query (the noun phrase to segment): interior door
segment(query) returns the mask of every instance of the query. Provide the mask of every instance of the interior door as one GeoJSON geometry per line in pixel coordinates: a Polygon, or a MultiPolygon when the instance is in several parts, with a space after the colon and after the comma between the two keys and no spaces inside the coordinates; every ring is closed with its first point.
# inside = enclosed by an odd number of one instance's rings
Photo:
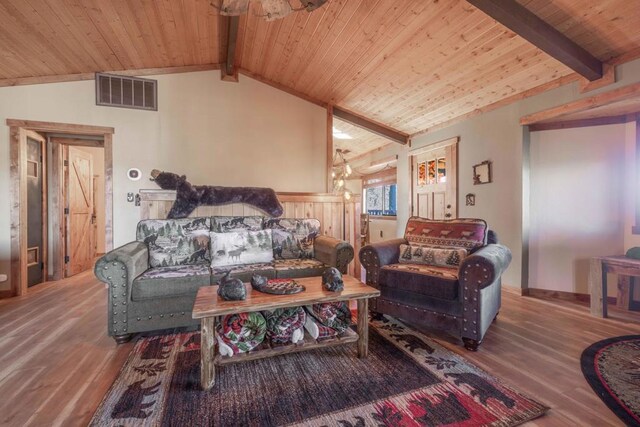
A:
{"type": "Polygon", "coordinates": [[[68,277],[92,268],[95,256],[95,245],[92,238],[94,227],[93,223],[94,207],[93,172],[93,162],[92,155],[70,145],[67,153],[66,190],[66,202],[67,228],[66,232],[67,242],[66,276],[68,277]]]}
{"type": "Polygon", "coordinates": [[[46,255],[46,204],[45,189],[46,183],[44,162],[45,156],[45,139],[35,132],[27,132],[26,145],[26,170],[27,192],[27,286],[30,287],[46,281],[46,273],[45,269],[46,255]]]}
{"type": "Polygon", "coordinates": [[[420,151],[411,156],[412,184],[412,215],[430,219],[443,220],[457,217],[457,138],[456,143],[430,150],[426,149],[420,151]]]}

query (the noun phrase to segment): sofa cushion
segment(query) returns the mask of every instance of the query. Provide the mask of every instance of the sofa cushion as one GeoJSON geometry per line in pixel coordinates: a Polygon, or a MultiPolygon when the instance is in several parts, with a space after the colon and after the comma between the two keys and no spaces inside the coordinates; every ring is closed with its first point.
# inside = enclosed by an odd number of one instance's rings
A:
{"type": "Polygon", "coordinates": [[[471,252],[485,245],[487,237],[487,225],[485,221],[480,219],[429,220],[424,218],[416,217],[412,217],[408,220],[405,232],[405,238],[410,244],[414,244],[445,247],[457,247],[464,248],[471,252]]]}
{"type": "Polygon", "coordinates": [[[381,286],[396,289],[430,297],[451,300],[455,300],[458,296],[458,269],[436,266],[431,266],[420,264],[390,264],[382,267],[380,271],[379,282],[381,286]]]}
{"type": "Polygon", "coordinates": [[[188,265],[151,268],[133,280],[131,299],[135,301],[166,297],[173,297],[189,295],[195,295],[200,287],[210,285],[210,270],[208,266],[200,264],[201,265],[188,265]]]}
{"type": "Polygon", "coordinates": [[[260,263],[225,266],[212,267],[211,285],[216,285],[227,272],[231,271],[230,278],[237,278],[245,282],[249,282],[253,274],[258,274],[266,277],[270,279],[276,278],[276,272],[272,263],[260,263]]]}
{"type": "Polygon", "coordinates": [[[149,263],[151,267],[162,267],[182,265],[207,264],[210,262],[209,245],[210,218],[185,218],[183,219],[157,220],[143,220],[138,223],[137,232],[137,240],[147,243],[149,250],[149,263]]]}
{"type": "Polygon", "coordinates": [[[399,263],[419,264],[448,267],[459,267],[460,263],[467,255],[467,250],[463,248],[445,248],[417,245],[410,245],[400,244],[399,263]]]}
{"type": "Polygon", "coordinates": [[[274,264],[277,278],[295,278],[308,277],[321,276],[328,266],[320,261],[313,259],[286,259],[282,260],[275,260],[274,264]]]}
{"type": "Polygon", "coordinates": [[[211,232],[211,267],[216,267],[245,264],[264,263],[270,263],[273,259],[273,252],[272,245],[271,230],[249,231],[251,230],[242,230],[223,233],[211,232]]]}
{"type": "Polygon", "coordinates": [[[221,233],[225,232],[245,230],[258,231],[263,229],[263,216],[213,216],[211,220],[212,227],[211,231],[221,233]]]}
{"type": "Polygon", "coordinates": [[[265,228],[273,230],[273,250],[275,258],[284,259],[309,259],[314,257],[314,251],[313,247],[315,239],[320,233],[320,220],[309,218],[303,219],[281,218],[271,218],[264,221],[265,228]]]}

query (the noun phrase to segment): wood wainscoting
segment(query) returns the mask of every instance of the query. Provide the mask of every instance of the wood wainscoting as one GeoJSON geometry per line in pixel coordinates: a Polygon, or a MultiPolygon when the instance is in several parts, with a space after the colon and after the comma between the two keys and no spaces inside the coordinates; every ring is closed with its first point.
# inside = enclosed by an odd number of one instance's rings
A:
{"type": "MultiPolygon", "coordinates": [[[[349,266],[349,274],[361,278],[361,268],[358,256],[360,248],[360,216],[362,209],[361,196],[355,194],[349,201],[345,201],[342,196],[323,193],[297,193],[277,192],[277,196],[284,209],[283,218],[316,218],[320,221],[322,234],[328,236],[348,241],[354,248],[355,255],[354,260],[349,266]]],[[[139,219],[165,219],[176,198],[176,192],[172,190],[163,190],[145,189],[140,191],[141,214],[139,219]]],[[[190,217],[217,216],[242,216],[265,215],[262,211],[250,205],[239,203],[217,206],[200,206],[194,210],[190,217]]]]}

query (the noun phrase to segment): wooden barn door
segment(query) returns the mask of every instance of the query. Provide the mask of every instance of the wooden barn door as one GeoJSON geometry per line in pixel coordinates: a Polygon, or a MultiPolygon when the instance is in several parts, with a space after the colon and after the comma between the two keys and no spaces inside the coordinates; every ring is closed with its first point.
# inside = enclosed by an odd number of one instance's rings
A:
{"type": "Polygon", "coordinates": [[[69,145],[67,157],[66,184],[67,194],[67,208],[65,212],[67,217],[67,230],[66,234],[67,240],[66,276],[68,277],[92,268],[95,256],[94,227],[93,223],[94,213],[93,168],[93,162],[91,154],[69,145]]]}
{"type": "Polygon", "coordinates": [[[457,218],[457,137],[444,144],[436,144],[435,148],[424,148],[411,153],[412,215],[430,219],[442,220],[457,218]]]}

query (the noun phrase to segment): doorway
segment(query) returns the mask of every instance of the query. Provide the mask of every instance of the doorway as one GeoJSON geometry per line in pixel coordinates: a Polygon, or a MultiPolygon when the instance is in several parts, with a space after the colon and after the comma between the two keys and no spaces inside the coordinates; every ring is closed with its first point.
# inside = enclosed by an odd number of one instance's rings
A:
{"type": "Polygon", "coordinates": [[[49,195],[52,199],[62,200],[62,206],[53,206],[50,223],[60,223],[60,234],[52,237],[51,251],[58,254],[51,262],[52,280],[69,277],[92,268],[96,256],[105,252],[105,237],[104,185],[105,181],[103,141],[101,137],[91,138],[78,135],[49,135],[52,163],[58,163],[52,169],[52,184],[49,195]],[[63,249],[53,250],[53,245],[63,249]]]}
{"type": "Polygon", "coordinates": [[[110,251],[113,247],[112,222],[112,142],[113,128],[70,124],[7,119],[7,124],[10,128],[11,238],[11,294],[6,296],[24,295],[32,285],[48,280],[58,280],[92,268],[96,253],[110,251]]]}
{"type": "Polygon", "coordinates": [[[411,175],[411,215],[430,219],[441,220],[457,218],[457,151],[458,137],[411,151],[409,156],[411,175]]]}

